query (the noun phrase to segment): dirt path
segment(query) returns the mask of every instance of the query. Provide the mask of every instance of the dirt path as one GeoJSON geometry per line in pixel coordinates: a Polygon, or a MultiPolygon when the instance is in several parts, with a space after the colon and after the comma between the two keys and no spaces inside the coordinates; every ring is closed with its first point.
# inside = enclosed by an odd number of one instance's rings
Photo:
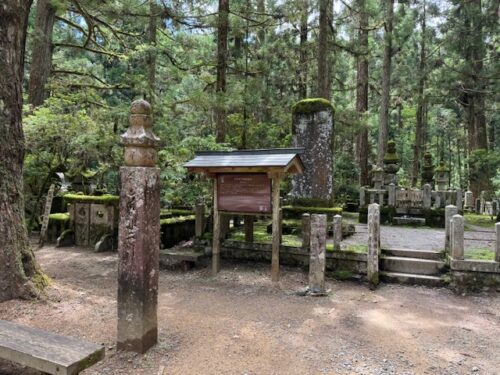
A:
{"type": "MultiPolygon", "coordinates": [[[[293,293],[306,285],[307,275],[297,270],[284,269],[279,286],[270,283],[270,265],[223,263],[223,271],[214,279],[205,269],[183,272],[161,271],[160,281],[159,311],[160,343],[144,356],[116,352],[114,345],[116,330],[116,254],[96,254],[77,248],[63,250],[47,247],[35,253],[46,271],[55,280],[46,301],[12,301],[0,304],[0,318],[102,343],[106,346],[106,359],[82,374],[139,374],[157,375],[161,368],[165,374],[448,374],[500,374],[500,296],[496,294],[476,296],[456,296],[445,289],[383,285],[373,293],[365,285],[348,282],[327,281],[332,294],[326,298],[300,297],[293,293]]],[[[34,373],[0,361],[0,374],[29,375],[34,373]]]]}

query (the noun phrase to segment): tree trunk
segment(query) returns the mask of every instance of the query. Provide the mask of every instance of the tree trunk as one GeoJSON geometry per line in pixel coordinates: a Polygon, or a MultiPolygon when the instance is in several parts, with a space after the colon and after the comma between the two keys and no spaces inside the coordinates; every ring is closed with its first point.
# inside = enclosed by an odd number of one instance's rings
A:
{"type": "Polygon", "coordinates": [[[4,0],[0,8],[0,57],[0,65],[2,69],[0,76],[0,137],[2,144],[0,152],[0,211],[0,301],[21,297],[25,298],[33,296],[36,290],[35,285],[42,287],[44,278],[36,261],[28,241],[24,220],[23,176],[22,172],[24,153],[24,136],[21,123],[22,117],[22,85],[24,58],[24,49],[28,16],[31,4],[31,0],[4,0]]]}
{"type": "Polygon", "coordinates": [[[389,118],[390,93],[391,81],[392,44],[392,42],[394,0],[386,0],[386,14],[385,25],[383,58],[382,75],[382,87],[379,120],[379,131],[378,144],[377,165],[383,165],[383,160],[386,150],[388,138],[389,118]]]}
{"type": "Polygon", "coordinates": [[[415,134],[415,138],[411,184],[414,188],[417,184],[421,165],[421,158],[423,153],[424,141],[424,137],[426,125],[426,99],[424,95],[424,92],[426,80],[426,52],[425,48],[426,20],[426,1],[424,0],[423,3],[423,10],[421,27],[422,29],[419,68],[419,81],[417,97],[416,127],[415,134]]]}
{"type": "Polygon", "coordinates": [[[42,105],[44,101],[49,96],[49,92],[46,87],[52,68],[52,54],[53,50],[52,41],[53,28],[56,14],[56,10],[51,4],[51,0],[38,0],[37,6],[32,53],[32,58],[28,89],[28,102],[35,107],[42,105]]]}
{"type": "Polygon", "coordinates": [[[146,61],[148,80],[148,85],[146,98],[151,105],[154,111],[156,83],[156,55],[157,33],[157,15],[158,11],[157,9],[155,0],[149,0],[149,12],[150,10],[148,29],[148,36],[149,48],[147,54],[146,61]]]}
{"type": "Polygon", "coordinates": [[[356,109],[362,119],[363,124],[361,129],[357,136],[357,156],[360,170],[359,181],[361,187],[369,184],[368,165],[369,146],[368,141],[368,128],[365,123],[364,115],[368,108],[368,47],[368,15],[366,11],[366,0],[358,0],[359,23],[358,38],[358,44],[361,54],[357,56],[357,80],[356,103],[356,109]]]}
{"type": "Polygon", "coordinates": [[[319,0],[319,9],[320,13],[319,18],[318,54],[318,56],[317,96],[329,100],[331,96],[331,71],[329,55],[330,55],[330,35],[331,33],[330,26],[332,19],[332,0],[319,0]]]}
{"type": "Polygon", "coordinates": [[[229,0],[219,0],[218,17],[217,51],[217,67],[216,90],[216,142],[221,143],[225,142],[226,128],[226,113],[224,105],[224,95],[226,91],[227,50],[227,43],[229,24],[229,0]]]}
{"type": "Polygon", "coordinates": [[[308,27],[309,5],[308,0],[301,0],[300,31],[299,59],[299,78],[299,100],[307,98],[307,78],[308,74],[307,51],[308,27]]]}

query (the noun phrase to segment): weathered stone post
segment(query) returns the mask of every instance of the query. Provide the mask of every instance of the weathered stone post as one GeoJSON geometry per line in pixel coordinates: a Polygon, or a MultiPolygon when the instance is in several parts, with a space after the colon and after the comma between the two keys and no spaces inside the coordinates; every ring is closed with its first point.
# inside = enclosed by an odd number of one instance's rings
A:
{"type": "Polygon", "coordinates": [[[432,204],[432,188],[430,184],[425,184],[423,187],[423,204],[424,208],[431,208],[432,204]]]}
{"type": "Polygon", "coordinates": [[[363,187],[361,187],[359,193],[359,195],[360,207],[364,207],[366,203],[366,195],[365,188],[363,187]]]}
{"type": "Polygon", "coordinates": [[[310,255],[309,270],[309,293],[313,295],[321,295],[325,294],[325,278],[326,256],[325,258],[326,248],[327,220],[327,215],[323,214],[312,214],[311,219],[310,255]]]}
{"type": "Polygon", "coordinates": [[[475,206],[474,209],[477,214],[481,214],[482,213],[481,210],[481,200],[480,198],[476,198],[475,202],[475,206]]]}
{"type": "Polygon", "coordinates": [[[302,214],[301,230],[302,234],[302,248],[309,248],[310,244],[311,229],[310,214],[304,213],[306,214],[302,214]]]}
{"type": "Polygon", "coordinates": [[[458,211],[462,211],[463,209],[463,194],[462,189],[457,189],[456,192],[456,204],[458,211]]]}
{"type": "Polygon", "coordinates": [[[379,265],[380,243],[380,212],[379,205],[375,203],[369,205],[368,210],[368,243],[367,266],[367,272],[368,282],[370,283],[370,287],[373,288],[377,286],[379,282],[379,265]]]}
{"type": "Polygon", "coordinates": [[[458,210],[457,207],[452,205],[448,205],[445,209],[445,251],[449,251],[450,250],[450,246],[451,220],[454,215],[458,214],[458,210]]]}
{"type": "Polygon", "coordinates": [[[254,228],[254,217],[250,215],[246,215],[245,214],[244,219],[245,243],[246,242],[252,243],[253,242],[254,228]]]}
{"type": "Polygon", "coordinates": [[[469,190],[465,192],[465,201],[464,208],[471,209],[475,208],[474,207],[474,201],[473,192],[469,190]]]}
{"type": "Polygon", "coordinates": [[[500,262],[500,222],[495,224],[496,239],[495,254],[495,260],[496,262],[500,262]]]}
{"type": "Polygon", "coordinates": [[[452,228],[453,232],[451,246],[451,258],[455,260],[464,260],[464,219],[461,215],[455,214],[452,219],[452,228]]]}
{"type": "Polygon", "coordinates": [[[342,233],[342,216],[340,215],[335,215],[333,219],[333,233],[334,247],[334,251],[340,251],[341,249],[342,233]]]}
{"type": "Polygon", "coordinates": [[[319,199],[324,200],[326,205],[332,200],[333,178],[333,153],[331,145],[333,137],[333,108],[329,101],[319,98],[317,99],[307,99],[300,101],[294,105],[293,110],[292,126],[293,142],[293,147],[304,147],[304,153],[300,156],[306,168],[303,174],[294,176],[292,183],[292,188],[291,195],[294,197],[319,199]]]}
{"type": "Polygon", "coordinates": [[[396,206],[396,187],[394,183],[390,183],[388,187],[388,204],[389,206],[394,207],[396,206]]]}
{"type": "Polygon", "coordinates": [[[199,241],[203,234],[205,223],[205,208],[204,204],[196,204],[195,207],[195,236],[197,241],[199,241]]]}
{"type": "Polygon", "coordinates": [[[157,160],[157,150],[159,139],[152,132],[151,106],[144,99],[132,102],[129,128],[121,137],[121,142],[124,147],[124,166],[120,168],[121,187],[120,204],[120,215],[118,249],[118,318],[117,345],[118,349],[143,353],[157,343],[157,308],[160,230],[160,169],[155,167],[157,160]]]}
{"type": "Polygon", "coordinates": [[[481,191],[480,196],[480,205],[479,212],[480,214],[484,214],[485,210],[485,205],[486,201],[485,196],[486,192],[485,191],[481,191]]]}

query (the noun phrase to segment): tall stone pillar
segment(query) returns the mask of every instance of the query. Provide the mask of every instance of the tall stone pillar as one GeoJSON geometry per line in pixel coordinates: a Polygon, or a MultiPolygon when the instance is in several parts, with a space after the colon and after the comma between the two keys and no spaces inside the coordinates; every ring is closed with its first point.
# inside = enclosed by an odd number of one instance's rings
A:
{"type": "Polygon", "coordinates": [[[144,99],[132,102],[129,128],[121,137],[121,143],[125,147],[124,156],[125,165],[120,168],[121,187],[120,202],[120,214],[118,248],[118,318],[117,345],[118,349],[143,353],[157,343],[157,307],[159,260],[160,226],[160,170],[156,167],[159,139],[152,132],[151,106],[144,99]]]}
{"type": "Polygon", "coordinates": [[[303,214],[302,215],[301,227],[302,237],[302,248],[309,248],[310,246],[311,226],[310,218],[310,214],[306,213],[305,213],[303,214]]]}
{"type": "Polygon", "coordinates": [[[380,206],[375,203],[369,205],[368,210],[368,242],[367,265],[367,277],[371,288],[375,288],[379,282],[379,256],[381,251],[380,246],[380,206]]]}
{"type": "Polygon", "coordinates": [[[464,260],[464,218],[460,215],[457,214],[452,217],[451,221],[452,223],[451,227],[452,233],[451,240],[452,238],[451,245],[451,258],[454,260],[464,260]]]}
{"type": "Polygon", "coordinates": [[[309,293],[313,295],[325,295],[325,278],[326,256],[326,246],[327,224],[327,216],[324,214],[312,214],[310,220],[311,225],[310,246],[309,279],[309,293]]]}
{"type": "Polygon", "coordinates": [[[340,215],[335,215],[333,219],[333,233],[334,247],[334,251],[340,251],[341,249],[342,233],[342,216],[340,215]]]}
{"type": "Polygon", "coordinates": [[[292,129],[294,147],[304,147],[304,153],[300,156],[306,168],[303,174],[294,176],[291,194],[293,197],[314,199],[316,204],[328,204],[331,202],[333,189],[333,153],[332,149],[333,129],[333,115],[334,111],[330,102],[324,99],[305,99],[295,104],[293,108],[292,129]]]}

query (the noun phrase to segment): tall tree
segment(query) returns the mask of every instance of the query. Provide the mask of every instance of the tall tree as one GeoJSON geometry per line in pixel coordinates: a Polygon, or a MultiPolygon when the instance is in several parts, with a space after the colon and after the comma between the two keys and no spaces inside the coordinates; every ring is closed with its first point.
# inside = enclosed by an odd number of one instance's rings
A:
{"type": "Polygon", "coordinates": [[[391,86],[391,74],[392,52],[393,23],[394,11],[394,0],[385,0],[385,10],[386,12],[384,26],[385,24],[384,40],[383,63],[382,67],[381,98],[379,118],[379,130],[378,143],[377,164],[382,165],[384,156],[386,151],[388,137],[389,121],[390,92],[391,86]]]}
{"type": "Polygon", "coordinates": [[[412,169],[411,184],[414,188],[417,185],[418,177],[420,173],[421,159],[424,152],[425,134],[427,122],[427,101],[424,94],[425,87],[427,78],[426,65],[426,0],[423,0],[422,8],[423,10],[421,17],[421,30],[420,55],[418,69],[418,79],[417,104],[416,119],[415,138],[413,158],[412,169]]]}
{"type": "Polygon", "coordinates": [[[226,134],[226,123],[227,125],[226,113],[223,101],[225,101],[223,97],[226,91],[226,76],[227,64],[228,46],[229,16],[229,0],[219,0],[218,15],[217,51],[217,68],[216,91],[217,98],[216,111],[216,139],[217,143],[224,143],[226,134]]]}
{"type": "Polygon", "coordinates": [[[300,3],[300,34],[299,57],[299,90],[299,99],[303,99],[307,98],[307,85],[308,69],[307,56],[308,52],[307,48],[308,32],[309,2],[308,0],[302,0],[300,3]]]}
{"type": "Polygon", "coordinates": [[[28,89],[28,102],[35,107],[40,106],[48,96],[48,91],[46,87],[50,74],[52,66],[52,54],[53,50],[52,41],[53,30],[56,14],[56,9],[52,4],[52,0],[38,0],[36,8],[36,19],[35,24],[30,73],[28,89]]]}
{"type": "Polygon", "coordinates": [[[318,47],[318,55],[317,59],[318,65],[317,88],[317,96],[330,100],[331,96],[331,73],[330,58],[331,28],[333,5],[331,0],[319,0],[319,24],[318,47]]]}
{"type": "MultiPolygon", "coordinates": [[[[358,26],[358,46],[360,50],[357,56],[357,64],[356,109],[362,119],[368,108],[368,70],[369,66],[368,61],[368,15],[366,11],[366,0],[358,0],[359,25],[358,26]]],[[[363,120],[362,128],[357,136],[357,155],[360,171],[359,180],[360,186],[368,185],[369,181],[368,170],[368,156],[369,152],[368,133],[368,128],[363,120]]]]}
{"type": "Polygon", "coordinates": [[[152,106],[154,111],[155,98],[156,80],[156,62],[157,58],[156,53],[157,35],[157,31],[158,9],[156,5],[156,0],[149,0],[149,11],[148,36],[149,47],[146,60],[148,80],[148,86],[147,99],[152,106]]]}
{"type": "Polygon", "coordinates": [[[31,0],[4,0],[0,6],[0,55],[0,65],[2,69],[0,76],[0,137],[2,141],[0,152],[0,209],[0,301],[21,297],[30,297],[35,291],[33,280],[44,280],[28,241],[26,229],[24,225],[23,173],[24,145],[24,137],[21,120],[22,116],[22,86],[25,43],[28,17],[31,4],[31,0]]]}

